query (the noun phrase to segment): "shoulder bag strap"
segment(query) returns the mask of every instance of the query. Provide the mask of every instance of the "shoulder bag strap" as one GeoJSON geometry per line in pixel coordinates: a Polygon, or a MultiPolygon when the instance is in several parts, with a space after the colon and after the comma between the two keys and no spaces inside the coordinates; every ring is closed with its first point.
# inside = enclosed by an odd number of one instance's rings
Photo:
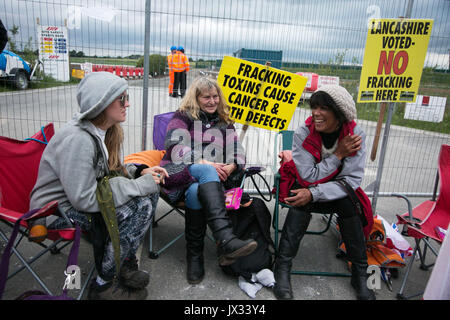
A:
{"type": "Polygon", "coordinates": [[[343,179],[338,179],[340,180],[337,180],[344,188],[348,195],[350,199],[356,208],[358,214],[362,215],[363,213],[362,209],[361,204],[358,197],[357,197],[356,193],[352,187],[343,179]]]}
{"type": "Polygon", "coordinates": [[[361,220],[363,227],[367,225],[368,223],[367,219],[360,200],[355,191],[344,179],[340,179],[336,181],[338,182],[343,186],[347,193],[350,199],[354,205],[359,216],[361,220]]]}

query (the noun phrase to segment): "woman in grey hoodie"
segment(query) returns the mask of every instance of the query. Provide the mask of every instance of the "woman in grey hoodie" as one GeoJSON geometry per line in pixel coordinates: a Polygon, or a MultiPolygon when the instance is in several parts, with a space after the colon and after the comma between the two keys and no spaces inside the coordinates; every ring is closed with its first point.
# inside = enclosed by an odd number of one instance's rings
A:
{"type": "MultiPolygon", "coordinates": [[[[58,200],[58,208],[92,236],[98,277],[92,283],[87,298],[94,299],[145,299],[147,295],[146,287],[149,281],[149,274],[138,269],[135,253],[148,228],[157,203],[159,192],[158,184],[167,176],[167,172],[161,167],[136,166],[131,164],[123,165],[121,159],[123,132],[120,123],[126,121],[126,109],[130,106],[127,93],[128,84],[125,80],[107,72],[96,72],[88,75],[80,82],[77,92],[77,100],[81,111],[56,133],[47,146],[41,159],[37,181],[31,193],[30,208],[41,207],[50,201],[58,200]],[[98,183],[104,177],[114,171],[123,173],[108,180],[113,198],[117,218],[120,248],[120,269],[119,282],[114,281],[116,270],[113,247],[110,239],[106,241],[105,222],[102,217],[96,195],[98,183]]],[[[49,229],[65,227],[64,218],[59,218],[49,225],[49,229]]],[[[34,224],[42,224],[46,221],[39,221],[34,224]]]]}

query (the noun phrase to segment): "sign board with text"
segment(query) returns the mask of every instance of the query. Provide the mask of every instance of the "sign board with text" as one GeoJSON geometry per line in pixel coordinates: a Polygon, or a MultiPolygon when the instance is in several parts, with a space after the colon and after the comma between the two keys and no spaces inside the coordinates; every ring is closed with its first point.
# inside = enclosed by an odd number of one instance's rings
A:
{"type": "Polygon", "coordinates": [[[427,96],[417,95],[416,103],[405,103],[405,111],[404,118],[407,119],[439,123],[443,121],[444,117],[445,110],[446,104],[446,97],[431,96],[427,96]]]}
{"type": "Polygon", "coordinates": [[[235,122],[247,125],[275,131],[286,130],[301,96],[308,78],[296,74],[229,56],[225,56],[218,77],[218,82],[222,89],[227,103],[230,108],[230,118],[235,122]]]}
{"type": "Polygon", "coordinates": [[[381,102],[411,102],[415,101],[419,86],[433,23],[433,19],[371,19],[367,37],[359,87],[358,98],[358,103],[381,102]]]}
{"type": "Polygon", "coordinates": [[[70,79],[69,57],[68,46],[68,36],[67,27],[51,26],[44,26],[38,25],[37,29],[39,44],[39,58],[43,63],[44,67],[44,71],[46,74],[51,76],[55,79],[61,81],[69,81],[70,79]]]}

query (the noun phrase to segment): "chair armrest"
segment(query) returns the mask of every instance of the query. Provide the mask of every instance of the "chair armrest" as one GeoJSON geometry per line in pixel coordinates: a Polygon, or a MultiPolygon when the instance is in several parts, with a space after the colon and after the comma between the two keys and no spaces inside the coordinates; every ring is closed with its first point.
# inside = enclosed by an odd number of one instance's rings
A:
{"type": "Polygon", "coordinates": [[[405,200],[407,204],[408,208],[408,218],[403,217],[398,215],[396,216],[400,219],[401,218],[402,220],[411,226],[418,227],[420,228],[418,224],[419,222],[420,224],[421,220],[416,218],[414,218],[413,213],[412,205],[410,201],[405,195],[396,193],[392,193],[391,196],[394,196],[405,200]]]}
{"type": "Polygon", "coordinates": [[[391,196],[393,196],[404,199],[407,203],[408,209],[409,218],[412,222],[413,221],[412,206],[410,200],[404,195],[396,193],[392,193],[391,196]]]}
{"type": "Polygon", "coordinates": [[[28,220],[38,218],[46,217],[54,214],[57,209],[58,206],[58,202],[56,201],[51,201],[41,208],[35,213],[24,219],[24,220],[28,220]]]}
{"type": "Polygon", "coordinates": [[[279,172],[278,172],[274,174],[274,184],[278,184],[281,178],[281,176],[279,172]]]}

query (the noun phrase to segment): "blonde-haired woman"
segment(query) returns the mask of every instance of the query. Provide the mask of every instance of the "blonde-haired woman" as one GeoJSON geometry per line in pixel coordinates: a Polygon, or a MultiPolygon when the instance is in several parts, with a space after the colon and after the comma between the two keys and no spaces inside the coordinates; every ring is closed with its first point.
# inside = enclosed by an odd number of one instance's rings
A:
{"type": "Polygon", "coordinates": [[[207,77],[202,77],[195,79],[186,95],[182,101],[180,106],[179,111],[186,112],[192,115],[195,120],[200,120],[200,113],[202,109],[201,105],[202,101],[199,101],[198,97],[204,92],[208,92],[212,90],[213,93],[216,94],[215,98],[217,98],[217,104],[202,104],[205,108],[210,107],[211,109],[210,111],[215,107],[214,112],[209,112],[207,110],[203,110],[207,113],[214,114],[212,113],[216,112],[219,119],[223,122],[227,124],[232,124],[233,122],[229,117],[229,113],[228,106],[222,91],[220,87],[216,81],[207,77]]]}
{"type": "MultiPolygon", "coordinates": [[[[77,100],[81,111],[56,133],[47,146],[41,159],[37,181],[31,194],[30,207],[37,208],[51,201],[57,200],[59,210],[64,212],[84,230],[90,233],[93,240],[94,254],[98,276],[89,289],[88,298],[106,300],[145,299],[147,295],[146,287],[149,282],[149,275],[144,271],[139,270],[135,254],[142,239],[149,225],[158,200],[159,192],[158,184],[168,175],[162,167],[149,168],[145,166],[123,165],[121,159],[123,132],[120,124],[126,120],[127,108],[130,106],[127,93],[128,85],[125,80],[106,72],[98,72],[87,75],[80,83],[77,92],[77,100]],[[109,179],[109,186],[112,193],[118,226],[121,265],[118,284],[113,280],[116,273],[116,264],[112,242],[109,238],[101,213],[96,193],[101,180],[114,171],[120,174],[109,179]]],[[[59,218],[50,224],[49,228],[62,228],[65,224],[64,219],[59,218]]]]}
{"type": "Polygon", "coordinates": [[[189,283],[200,283],[204,276],[203,253],[204,237],[208,224],[218,245],[219,264],[223,266],[231,264],[239,257],[248,255],[255,250],[257,243],[253,239],[241,240],[234,235],[231,224],[226,212],[223,183],[229,181],[243,169],[245,162],[244,150],[237,137],[235,128],[228,115],[228,108],[221,89],[215,80],[205,77],[199,77],[191,84],[180,106],[169,123],[167,129],[165,141],[166,154],[161,163],[170,175],[163,185],[163,190],[168,196],[172,203],[176,203],[183,198],[186,206],[185,223],[185,232],[187,255],[187,279],[189,283]]]}

